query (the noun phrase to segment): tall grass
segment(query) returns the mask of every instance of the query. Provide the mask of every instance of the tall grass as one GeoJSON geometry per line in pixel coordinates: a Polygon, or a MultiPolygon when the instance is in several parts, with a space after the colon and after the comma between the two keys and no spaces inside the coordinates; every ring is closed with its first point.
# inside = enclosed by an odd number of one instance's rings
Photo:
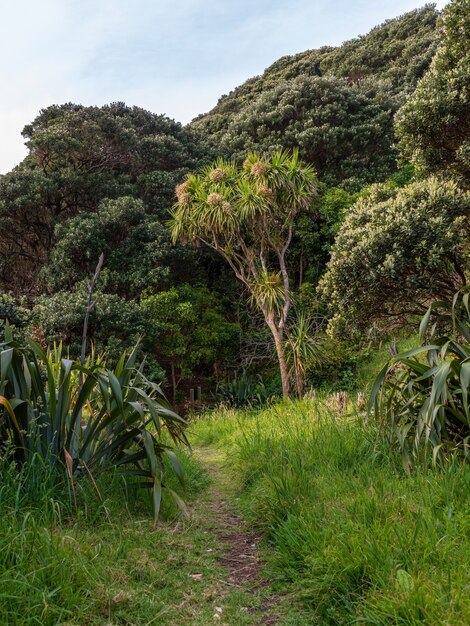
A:
{"type": "MultiPolygon", "coordinates": [[[[97,486],[103,500],[89,481],[76,482],[74,499],[66,476],[38,454],[20,466],[6,450],[0,456],[0,625],[5,626],[51,626],[59,624],[77,625],[111,623],[107,617],[110,599],[116,592],[116,574],[112,568],[113,563],[124,563],[126,568],[140,569],[137,561],[132,565],[132,554],[144,549],[157,551],[163,562],[167,557],[164,545],[160,545],[159,533],[153,530],[151,520],[152,502],[145,490],[128,490],[127,498],[122,499],[127,480],[115,470],[97,479],[97,486]]],[[[207,483],[207,478],[196,461],[182,448],[179,455],[186,479],[188,501],[194,498],[207,483]]],[[[149,605],[156,605],[153,599],[134,602],[133,613],[138,623],[147,623],[151,618],[149,605]]],[[[169,499],[162,502],[162,523],[179,518],[177,505],[169,499]]],[[[176,488],[177,477],[169,477],[169,487],[176,488]]]]}
{"type": "Polygon", "coordinates": [[[249,518],[264,534],[271,547],[268,565],[271,575],[283,584],[288,583],[310,610],[313,624],[470,624],[470,597],[468,584],[470,520],[470,466],[452,461],[440,469],[416,468],[411,476],[404,474],[400,458],[390,454],[389,444],[379,433],[374,422],[366,422],[364,416],[332,415],[321,398],[314,403],[310,401],[277,404],[263,410],[213,415],[197,422],[193,428],[200,442],[223,445],[227,451],[227,457],[241,475],[243,498],[249,518]]]}

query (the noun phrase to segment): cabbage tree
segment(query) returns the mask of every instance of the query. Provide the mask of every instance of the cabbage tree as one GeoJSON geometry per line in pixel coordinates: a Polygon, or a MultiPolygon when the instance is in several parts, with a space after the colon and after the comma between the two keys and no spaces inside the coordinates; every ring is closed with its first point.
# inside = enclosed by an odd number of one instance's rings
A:
{"type": "Polygon", "coordinates": [[[290,392],[289,370],[286,358],[284,341],[287,319],[292,302],[292,296],[286,257],[292,240],[294,220],[298,212],[310,204],[316,191],[316,175],[311,167],[301,162],[297,152],[278,151],[269,156],[251,152],[241,167],[230,161],[221,160],[190,176],[176,188],[177,201],[170,223],[173,241],[181,240],[206,245],[222,255],[249,293],[251,302],[260,310],[272,334],[280,367],[283,395],[288,396],[290,392]]]}

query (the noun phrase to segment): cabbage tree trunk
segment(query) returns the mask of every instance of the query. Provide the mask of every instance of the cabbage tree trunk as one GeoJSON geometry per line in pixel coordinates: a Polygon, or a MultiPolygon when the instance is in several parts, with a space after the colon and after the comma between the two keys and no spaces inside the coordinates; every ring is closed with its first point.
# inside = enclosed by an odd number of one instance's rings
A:
{"type": "Polygon", "coordinates": [[[283,339],[283,328],[278,327],[275,322],[272,315],[268,314],[266,317],[266,321],[272,333],[275,345],[281,377],[283,397],[286,398],[290,397],[290,380],[286,357],[285,351],[285,347],[283,339]]]}

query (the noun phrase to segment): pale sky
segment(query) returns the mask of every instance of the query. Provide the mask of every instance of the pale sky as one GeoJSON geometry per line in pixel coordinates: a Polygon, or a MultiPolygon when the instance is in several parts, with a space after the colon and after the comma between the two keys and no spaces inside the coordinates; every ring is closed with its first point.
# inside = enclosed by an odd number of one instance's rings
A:
{"type": "MultiPolygon", "coordinates": [[[[87,105],[102,105],[116,100],[167,115],[184,123],[212,108],[220,97],[249,78],[259,74],[279,57],[324,45],[337,45],[358,35],[367,33],[375,25],[425,4],[424,0],[297,0],[104,0],[0,0],[0,82],[3,86],[0,102],[0,173],[6,173],[26,155],[21,130],[45,107],[70,101],[87,105]]],[[[443,0],[436,3],[440,9],[447,3],[443,0]]]]}

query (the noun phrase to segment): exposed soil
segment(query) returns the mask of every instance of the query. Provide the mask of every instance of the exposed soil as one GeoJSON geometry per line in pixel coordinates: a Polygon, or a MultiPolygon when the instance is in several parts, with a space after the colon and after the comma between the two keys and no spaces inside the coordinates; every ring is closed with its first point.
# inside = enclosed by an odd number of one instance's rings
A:
{"type": "Polygon", "coordinates": [[[211,497],[208,508],[211,513],[211,530],[217,538],[221,548],[219,563],[227,570],[227,574],[221,582],[228,586],[251,591],[263,597],[262,603],[256,602],[255,606],[246,608],[252,614],[258,624],[268,626],[279,623],[274,610],[278,598],[270,593],[268,589],[269,582],[263,576],[262,569],[263,563],[259,548],[260,537],[250,529],[245,521],[234,509],[233,502],[236,498],[236,491],[230,477],[230,473],[220,460],[216,451],[204,447],[196,452],[212,478],[211,497]]]}

